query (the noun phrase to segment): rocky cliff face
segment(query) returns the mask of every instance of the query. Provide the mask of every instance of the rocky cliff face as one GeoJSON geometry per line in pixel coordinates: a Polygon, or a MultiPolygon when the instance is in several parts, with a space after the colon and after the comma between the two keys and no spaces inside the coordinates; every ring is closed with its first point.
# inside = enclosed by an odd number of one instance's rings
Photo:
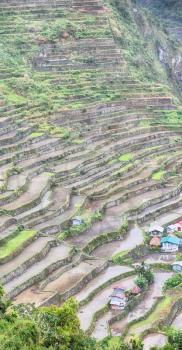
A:
{"type": "Polygon", "coordinates": [[[159,24],[161,26],[168,36],[168,40],[165,42],[159,39],[156,42],[156,48],[159,60],[162,65],[165,69],[169,78],[176,85],[179,92],[182,93],[182,2],[178,0],[174,1],[168,0],[137,0],[137,4],[138,4],[150,11],[159,24]]]}

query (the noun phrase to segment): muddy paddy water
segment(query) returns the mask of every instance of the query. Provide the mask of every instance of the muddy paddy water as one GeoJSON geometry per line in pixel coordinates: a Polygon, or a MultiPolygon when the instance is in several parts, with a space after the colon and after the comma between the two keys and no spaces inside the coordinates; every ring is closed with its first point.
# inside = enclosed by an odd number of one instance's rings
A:
{"type": "Polygon", "coordinates": [[[116,322],[111,326],[113,336],[114,335],[121,335],[123,332],[128,323],[134,320],[136,320],[146,314],[152,307],[155,303],[156,302],[156,298],[162,296],[162,289],[165,282],[172,274],[172,272],[156,272],[154,275],[154,282],[152,286],[150,288],[147,294],[141,303],[137,306],[129,313],[127,317],[120,321],[116,322]]]}
{"type": "Polygon", "coordinates": [[[96,338],[98,341],[101,340],[106,337],[109,336],[109,332],[108,323],[111,318],[117,313],[115,312],[114,314],[114,312],[110,310],[110,311],[106,313],[103,317],[96,322],[95,328],[92,334],[92,337],[96,338]]]}
{"type": "MultiPolygon", "coordinates": [[[[113,283],[100,292],[87,304],[81,307],[78,312],[78,316],[80,320],[81,328],[86,331],[89,327],[91,323],[93,317],[95,313],[106,305],[109,301],[111,295],[113,291],[113,287],[117,284],[123,283],[122,284],[125,289],[131,289],[134,285],[134,281],[135,277],[132,276],[113,283]]],[[[114,317],[114,313],[113,311],[113,315],[114,317]]]]}
{"type": "Polygon", "coordinates": [[[15,299],[15,303],[25,302],[34,302],[37,306],[44,302],[47,298],[52,297],[55,293],[62,294],[76,287],[81,280],[86,276],[94,271],[95,269],[100,268],[102,269],[102,266],[104,266],[104,261],[97,259],[93,260],[86,260],[82,262],[76,266],[63,273],[52,281],[48,282],[44,288],[39,288],[35,286],[29,288],[23,292],[15,299]]]}
{"type": "Polygon", "coordinates": [[[88,297],[90,293],[91,293],[96,289],[103,285],[106,282],[115,277],[128,272],[133,270],[132,269],[132,268],[125,266],[120,266],[114,265],[116,266],[110,266],[107,268],[95,278],[87,284],[87,286],[77,294],[76,293],[75,297],[79,303],[82,299],[83,300],[88,297]]]}
{"type": "MultiPolygon", "coordinates": [[[[55,264],[58,260],[60,263],[70,255],[71,248],[67,245],[64,243],[59,244],[61,245],[51,248],[47,255],[41,260],[31,266],[20,275],[16,278],[13,279],[4,286],[6,292],[9,293],[11,292],[18,287],[19,291],[20,290],[22,285],[22,291],[24,288],[24,284],[28,282],[29,280],[31,285],[31,280],[37,276],[45,271],[46,268],[49,268],[49,266],[55,264]]],[[[30,302],[31,298],[29,301],[30,302]]]]}
{"type": "Polygon", "coordinates": [[[102,245],[95,249],[92,253],[93,256],[100,258],[110,258],[114,255],[122,251],[132,250],[134,248],[138,245],[142,244],[144,239],[143,233],[141,229],[137,226],[130,229],[125,239],[120,241],[115,241],[108,243],[102,245]]]}
{"type": "Polygon", "coordinates": [[[144,343],[144,347],[143,350],[149,350],[152,348],[150,347],[158,346],[156,347],[161,347],[165,345],[167,340],[167,337],[165,335],[158,333],[152,333],[154,334],[150,334],[144,338],[143,343],[144,343]]]}
{"type": "Polygon", "coordinates": [[[176,329],[181,330],[182,330],[182,310],[175,318],[173,321],[171,326],[176,329]]]}

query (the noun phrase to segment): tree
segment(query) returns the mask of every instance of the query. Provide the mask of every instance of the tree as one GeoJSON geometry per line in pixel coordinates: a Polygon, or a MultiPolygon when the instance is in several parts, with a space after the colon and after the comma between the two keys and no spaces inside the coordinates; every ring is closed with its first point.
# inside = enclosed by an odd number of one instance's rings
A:
{"type": "Polygon", "coordinates": [[[54,350],[59,350],[57,349],[66,350],[96,350],[96,341],[91,338],[86,336],[80,328],[80,324],[77,315],[77,305],[76,301],[72,297],[60,307],[54,306],[46,307],[39,309],[31,305],[19,305],[16,309],[19,315],[22,319],[27,318],[34,321],[38,328],[40,332],[40,343],[47,348],[52,346],[54,350]]]}
{"type": "Polygon", "coordinates": [[[175,350],[181,350],[182,348],[182,331],[180,330],[170,330],[168,336],[168,342],[172,345],[173,345],[175,350]]]}
{"type": "Polygon", "coordinates": [[[164,289],[168,289],[177,287],[178,285],[182,284],[182,274],[178,273],[172,276],[165,282],[164,289]]]}
{"type": "Polygon", "coordinates": [[[18,320],[18,319],[12,324],[11,322],[7,323],[7,327],[3,330],[3,334],[0,336],[1,342],[1,350],[21,350],[26,347],[30,349],[34,347],[35,345],[39,343],[39,334],[38,327],[32,322],[28,320],[18,320]]]}
{"type": "Polygon", "coordinates": [[[161,347],[160,348],[156,346],[150,348],[152,349],[149,350],[176,350],[174,346],[168,343],[168,344],[165,345],[161,347]]]}
{"type": "Polygon", "coordinates": [[[0,318],[4,318],[7,317],[6,312],[8,308],[11,304],[11,302],[7,300],[6,299],[4,293],[3,287],[0,284],[0,318]]]}
{"type": "Polygon", "coordinates": [[[130,341],[130,346],[131,350],[143,350],[143,343],[141,339],[136,336],[133,336],[130,341]]]}
{"type": "Polygon", "coordinates": [[[148,283],[147,279],[146,278],[142,276],[138,276],[135,281],[136,285],[141,289],[143,289],[147,287],[148,283]]]}
{"type": "Polygon", "coordinates": [[[143,261],[136,269],[137,272],[139,276],[141,276],[145,277],[149,284],[152,283],[153,283],[154,279],[154,275],[151,270],[150,267],[151,266],[149,266],[143,261]]]}

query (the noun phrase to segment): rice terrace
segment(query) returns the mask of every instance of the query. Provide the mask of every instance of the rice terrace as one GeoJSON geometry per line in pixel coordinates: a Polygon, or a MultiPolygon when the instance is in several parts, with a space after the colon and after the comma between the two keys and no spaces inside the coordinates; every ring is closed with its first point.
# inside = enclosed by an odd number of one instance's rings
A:
{"type": "Polygon", "coordinates": [[[178,0],[0,0],[0,350],[182,350],[182,2],[178,0]]]}

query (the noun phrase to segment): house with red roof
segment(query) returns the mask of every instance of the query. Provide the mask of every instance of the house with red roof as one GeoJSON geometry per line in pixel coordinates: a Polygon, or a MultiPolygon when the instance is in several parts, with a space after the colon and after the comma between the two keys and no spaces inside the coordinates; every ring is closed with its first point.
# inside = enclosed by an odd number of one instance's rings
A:
{"type": "Polygon", "coordinates": [[[141,290],[140,287],[136,286],[134,286],[131,291],[132,294],[136,295],[140,294],[141,290]]]}
{"type": "Polygon", "coordinates": [[[150,242],[150,246],[153,247],[151,246],[156,247],[160,247],[160,238],[157,236],[153,236],[150,242]]]}
{"type": "Polygon", "coordinates": [[[178,222],[174,225],[175,227],[175,231],[180,232],[182,232],[182,220],[178,222]]]}

